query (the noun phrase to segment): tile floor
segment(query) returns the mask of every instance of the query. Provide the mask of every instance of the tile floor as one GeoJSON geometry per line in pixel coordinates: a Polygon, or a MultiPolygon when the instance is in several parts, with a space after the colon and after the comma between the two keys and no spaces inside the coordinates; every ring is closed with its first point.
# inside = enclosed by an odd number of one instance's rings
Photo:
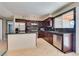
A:
{"type": "Polygon", "coordinates": [[[73,53],[69,53],[65,54],[61,52],[57,49],[51,45],[41,38],[40,38],[38,39],[37,40],[37,48],[33,48],[25,49],[21,49],[13,51],[6,51],[8,52],[4,55],[7,56],[64,56],[62,55],[67,56],[78,56],[79,54],[76,54],[72,52],[73,53]]]}
{"type": "Polygon", "coordinates": [[[7,49],[7,40],[0,40],[0,55],[2,55],[7,49]]]}

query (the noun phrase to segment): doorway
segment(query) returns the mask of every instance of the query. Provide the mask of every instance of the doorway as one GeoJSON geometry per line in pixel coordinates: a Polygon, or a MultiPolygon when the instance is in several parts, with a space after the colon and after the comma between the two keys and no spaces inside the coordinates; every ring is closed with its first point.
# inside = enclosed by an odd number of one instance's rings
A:
{"type": "Polygon", "coordinates": [[[6,20],[4,19],[0,19],[0,56],[4,55],[7,50],[7,39],[6,36],[7,38],[6,34],[6,30],[5,32],[6,28],[6,20]]]}

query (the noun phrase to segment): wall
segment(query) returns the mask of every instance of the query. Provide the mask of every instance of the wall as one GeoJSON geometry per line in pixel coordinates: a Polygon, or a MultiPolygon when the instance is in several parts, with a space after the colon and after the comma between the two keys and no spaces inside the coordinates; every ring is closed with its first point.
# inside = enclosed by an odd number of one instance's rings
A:
{"type": "Polygon", "coordinates": [[[0,18],[0,40],[2,40],[2,20],[0,18]]]}
{"type": "Polygon", "coordinates": [[[62,13],[71,9],[77,6],[79,4],[77,3],[71,3],[67,5],[58,10],[57,10],[53,13],[52,14],[53,17],[58,15],[62,13]]]}
{"type": "Polygon", "coordinates": [[[8,17],[12,15],[12,13],[0,4],[0,16],[3,16],[8,17]]]}
{"type": "Polygon", "coordinates": [[[76,52],[78,52],[79,54],[79,7],[77,7],[76,10],[76,17],[77,15],[76,20],[76,52]]]}

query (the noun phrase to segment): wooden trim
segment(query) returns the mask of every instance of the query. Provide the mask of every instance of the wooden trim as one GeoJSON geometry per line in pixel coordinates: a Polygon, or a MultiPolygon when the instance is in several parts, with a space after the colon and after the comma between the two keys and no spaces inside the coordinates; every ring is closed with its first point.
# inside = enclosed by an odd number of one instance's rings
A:
{"type": "Polygon", "coordinates": [[[64,33],[62,36],[62,50],[63,52],[64,44],[64,37],[63,39],[64,33]]]}
{"type": "MultiPolygon", "coordinates": [[[[8,50],[8,34],[6,33],[6,37],[7,43],[7,52],[8,50]]],[[[6,31],[7,31],[8,26],[7,28],[8,23],[8,20],[6,20],[6,31]]]]}
{"type": "Polygon", "coordinates": [[[75,20],[74,29],[74,33],[72,34],[75,34],[75,39],[73,39],[73,42],[75,40],[75,51],[74,51],[76,54],[76,6],[74,9],[74,22],[75,20]]]}

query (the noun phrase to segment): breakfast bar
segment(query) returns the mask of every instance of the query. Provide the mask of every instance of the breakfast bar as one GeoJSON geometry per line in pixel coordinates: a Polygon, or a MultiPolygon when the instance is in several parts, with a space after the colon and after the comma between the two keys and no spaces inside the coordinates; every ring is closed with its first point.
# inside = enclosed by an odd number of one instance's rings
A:
{"type": "Polygon", "coordinates": [[[37,35],[37,33],[9,33],[8,36],[8,50],[15,50],[27,48],[36,48],[37,35]]]}

